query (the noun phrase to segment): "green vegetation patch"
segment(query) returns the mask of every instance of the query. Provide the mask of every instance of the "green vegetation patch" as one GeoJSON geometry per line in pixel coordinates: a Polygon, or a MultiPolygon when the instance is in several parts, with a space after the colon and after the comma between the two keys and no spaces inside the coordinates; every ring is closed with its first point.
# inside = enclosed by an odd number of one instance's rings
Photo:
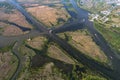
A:
{"type": "Polygon", "coordinates": [[[21,58],[23,58],[24,61],[22,61],[22,65],[21,70],[17,78],[17,80],[22,80],[26,80],[26,78],[28,78],[30,73],[29,70],[31,66],[31,60],[33,56],[35,56],[36,53],[32,50],[26,47],[24,46],[26,45],[22,45],[19,49],[20,54],[21,58]],[[24,79],[24,78],[25,78],[25,79],[24,79]]]}
{"type": "Polygon", "coordinates": [[[81,80],[107,80],[107,79],[97,76],[89,75],[86,76],[86,77],[81,80]]]}
{"type": "Polygon", "coordinates": [[[108,42],[113,49],[120,53],[120,35],[117,30],[117,29],[120,30],[117,28],[111,28],[113,29],[109,28],[105,28],[107,27],[103,24],[96,22],[94,22],[94,24],[96,28],[103,36],[106,40],[107,42],[108,40],[108,42]]]}
{"type": "Polygon", "coordinates": [[[38,50],[42,50],[44,48],[48,41],[45,37],[35,37],[37,38],[29,39],[26,41],[26,45],[30,46],[30,47],[38,50]]]}
{"type": "Polygon", "coordinates": [[[13,53],[9,51],[9,52],[0,53],[0,80],[10,80],[11,76],[12,77],[16,70],[18,65],[18,60],[16,56],[14,55],[13,54],[13,53]]]}
{"type": "Polygon", "coordinates": [[[60,47],[59,48],[57,44],[53,45],[50,45],[47,52],[48,52],[48,56],[50,56],[52,58],[62,61],[66,63],[73,64],[75,64],[74,60],[68,55],[67,55],[65,51],[63,51],[60,47]]]}
{"type": "Polygon", "coordinates": [[[83,53],[87,56],[94,59],[95,60],[100,62],[107,63],[108,61],[107,57],[97,44],[95,43],[90,35],[90,33],[86,30],[88,29],[84,29],[80,30],[71,32],[67,32],[59,34],[61,38],[66,39],[64,40],[68,41],[68,43],[83,53]]]}
{"type": "Polygon", "coordinates": [[[12,49],[13,46],[8,46],[0,48],[0,52],[3,52],[1,53],[6,52],[12,49]]]}
{"type": "Polygon", "coordinates": [[[5,9],[5,13],[9,13],[7,14],[12,13],[14,12],[11,10],[15,8],[8,3],[6,2],[0,2],[0,8],[4,8],[5,9]]]}
{"type": "Polygon", "coordinates": [[[12,7],[9,3],[5,2],[0,2],[0,8],[2,8],[13,9],[13,5],[12,7]]]}

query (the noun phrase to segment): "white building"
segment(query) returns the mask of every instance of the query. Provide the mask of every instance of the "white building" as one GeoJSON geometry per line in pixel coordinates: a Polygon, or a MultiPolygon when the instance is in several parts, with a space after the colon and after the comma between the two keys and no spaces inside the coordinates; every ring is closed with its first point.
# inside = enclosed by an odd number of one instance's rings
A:
{"type": "Polygon", "coordinates": [[[110,11],[101,11],[101,14],[107,15],[106,16],[110,14],[110,11]]]}

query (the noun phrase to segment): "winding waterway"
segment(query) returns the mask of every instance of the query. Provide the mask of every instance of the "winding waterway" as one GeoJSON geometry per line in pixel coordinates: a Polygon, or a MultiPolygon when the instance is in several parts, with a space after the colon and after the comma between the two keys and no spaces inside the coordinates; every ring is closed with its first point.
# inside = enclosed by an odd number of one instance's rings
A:
{"type": "MultiPolygon", "coordinates": [[[[82,53],[73,47],[64,40],[59,37],[55,34],[54,33],[50,33],[50,31],[49,30],[45,28],[45,26],[40,23],[36,20],[29,14],[16,2],[12,0],[8,0],[8,2],[21,12],[26,18],[27,21],[35,27],[35,29],[36,29],[40,32],[44,32],[45,36],[49,38],[50,39],[55,42],[62,48],[71,56],[77,60],[78,62],[82,63],[93,70],[95,70],[108,77],[114,80],[120,80],[120,76],[119,78],[120,73],[118,68],[119,64],[119,60],[115,55],[115,54],[111,49],[107,43],[101,35],[94,29],[93,24],[94,23],[91,23],[88,19],[88,12],[84,10],[79,8],[74,0],[70,0],[71,3],[76,10],[78,15],[79,15],[79,20],[85,19],[85,22],[82,24],[86,24],[84,25],[88,26],[88,29],[93,36],[94,38],[94,40],[97,44],[97,42],[101,44],[100,45],[101,49],[105,52],[108,57],[111,56],[114,58],[110,61],[112,61],[114,66],[114,70],[112,70],[106,67],[98,62],[94,61],[94,60],[87,57],[82,53]],[[96,34],[97,36],[93,35],[96,34]]],[[[14,39],[10,37],[9,38],[7,37],[6,41],[11,38],[10,43],[14,42],[14,41],[20,39],[18,38],[14,39]]],[[[15,74],[12,79],[15,80],[16,76],[17,77],[19,69],[18,68],[15,74]]],[[[3,40],[1,41],[0,42],[2,45],[5,41],[3,40]]],[[[18,53],[15,48],[15,53],[18,54],[18,53]]],[[[18,65],[21,65],[21,62],[19,62],[20,64],[18,65]]],[[[35,34],[32,35],[35,36],[35,34]]],[[[31,37],[30,35],[29,37],[31,37]]],[[[2,37],[1,38],[2,40],[2,37]]]]}
{"type": "Polygon", "coordinates": [[[109,59],[110,60],[112,61],[112,64],[114,68],[114,71],[117,73],[112,75],[118,75],[117,78],[117,80],[120,80],[120,76],[119,78],[120,72],[120,68],[119,70],[120,62],[120,58],[119,57],[120,55],[118,55],[114,52],[116,51],[113,51],[107,42],[103,37],[94,27],[94,23],[88,20],[88,14],[89,12],[78,7],[77,3],[73,0],[70,0],[70,1],[74,8],[76,10],[79,17],[78,17],[81,21],[81,19],[85,19],[85,22],[82,24],[84,24],[88,27],[87,28],[92,35],[93,38],[96,43],[99,44],[100,48],[102,49],[109,59]],[[82,18],[81,16],[82,14],[82,18]]]}

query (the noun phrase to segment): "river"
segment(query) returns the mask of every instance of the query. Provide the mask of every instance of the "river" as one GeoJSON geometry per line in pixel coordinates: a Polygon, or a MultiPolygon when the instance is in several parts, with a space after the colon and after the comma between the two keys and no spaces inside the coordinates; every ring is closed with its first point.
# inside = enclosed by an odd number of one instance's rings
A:
{"type": "MultiPolygon", "coordinates": [[[[110,60],[112,61],[112,64],[116,73],[117,74],[113,74],[115,75],[119,74],[120,76],[120,69],[119,68],[120,64],[120,60],[118,56],[120,56],[116,54],[114,50],[113,52],[113,48],[112,50],[111,48],[107,42],[103,37],[94,27],[94,23],[88,20],[88,14],[89,12],[78,7],[77,3],[73,0],[70,0],[70,1],[74,8],[76,10],[79,17],[77,18],[81,19],[85,19],[85,22],[82,24],[85,24],[87,27],[88,31],[92,34],[93,40],[97,43],[107,56],[109,59],[110,60]],[[81,16],[82,14],[82,18],[81,16]]],[[[119,75],[117,80],[120,80],[120,79],[119,75]]]]}
{"type": "MultiPolygon", "coordinates": [[[[31,16],[17,3],[11,0],[8,0],[8,2],[16,8],[25,16],[29,23],[33,24],[36,29],[38,29],[38,31],[43,32],[47,33],[46,34],[45,36],[55,42],[62,48],[71,56],[77,60],[78,62],[82,63],[93,70],[95,70],[114,80],[120,80],[119,74],[120,75],[117,71],[113,70],[110,69],[106,67],[98,62],[94,61],[94,60],[87,57],[82,53],[73,47],[64,40],[57,36],[56,34],[49,32],[50,31],[46,29],[44,25],[42,25],[31,16]]],[[[85,16],[89,14],[87,13],[86,12],[86,11],[82,9],[80,11],[79,8],[75,5],[77,4],[73,1],[75,0],[70,0],[74,7],[78,12],[79,16],[79,20],[85,19],[85,23],[84,24],[88,23],[88,26],[91,24],[87,22],[90,22],[86,19],[88,19],[88,16],[85,16]],[[82,13],[84,14],[81,14],[82,13]]],[[[94,38],[97,40],[98,40],[95,36],[94,38]]],[[[92,27],[89,28],[92,29],[92,27]]],[[[112,52],[111,54],[113,54],[112,52]]]]}

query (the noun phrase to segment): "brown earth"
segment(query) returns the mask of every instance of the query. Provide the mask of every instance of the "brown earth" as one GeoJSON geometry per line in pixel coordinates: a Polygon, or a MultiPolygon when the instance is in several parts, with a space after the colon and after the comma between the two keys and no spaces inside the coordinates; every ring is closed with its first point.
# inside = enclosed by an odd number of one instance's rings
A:
{"type": "Polygon", "coordinates": [[[47,26],[48,26],[48,27],[57,25],[63,23],[69,19],[67,18],[71,17],[69,15],[63,7],[54,7],[56,8],[45,6],[38,6],[36,7],[32,7],[26,8],[28,12],[34,16],[34,17],[47,26]]]}
{"type": "Polygon", "coordinates": [[[9,25],[9,26],[4,28],[3,31],[3,35],[6,36],[11,36],[23,34],[23,33],[21,29],[16,27],[16,26],[9,25]]]}
{"type": "Polygon", "coordinates": [[[98,45],[97,46],[90,35],[87,35],[89,34],[85,31],[77,31],[73,32],[66,32],[66,33],[69,37],[70,35],[72,39],[69,41],[69,43],[82,52],[86,55],[92,58],[101,62],[106,62],[107,60],[107,58],[103,52],[98,45]]]}
{"type": "Polygon", "coordinates": [[[17,0],[18,2],[27,3],[39,3],[37,4],[41,3],[44,4],[55,3],[59,3],[61,1],[59,0],[17,0]]]}
{"type": "Polygon", "coordinates": [[[31,40],[27,40],[26,44],[27,42],[27,46],[28,45],[36,49],[41,50],[42,49],[44,45],[47,40],[45,37],[40,37],[42,36],[34,38],[31,40]]]}
{"type": "Polygon", "coordinates": [[[14,9],[10,10],[13,12],[9,13],[6,13],[5,10],[7,9],[0,8],[0,15],[3,15],[1,16],[0,17],[0,27],[4,28],[3,29],[3,35],[9,35],[7,36],[14,35],[19,35],[24,33],[20,30],[21,29],[17,27],[17,26],[6,23],[7,21],[18,25],[22,27],[28,28],[32,28],[32,26],[28,23],[23,15],[18,11],[14,9]]]}
{"type": "Polygon", "coordinates": [[[56,46],[52,45],[51,45],[48,50],[48,55],[52,58],[57,59],[61,61],[65,62],[69,64],[75,64],[75,62],[69,57],[71,56],[68,56],[56,46]]]}
{"type": "Polygon", "coordinates": [[[32,26],[27,22],[25,18],[19,11],[15,10],[14,9],[12,13],[5,13],[5,8],[4,10],[0,10],[0,15],[2,15],[0,18],[0,20],[7,20],[7,21],[15,23],[23,27],[30,28],[32,28],[32,26]]]}

